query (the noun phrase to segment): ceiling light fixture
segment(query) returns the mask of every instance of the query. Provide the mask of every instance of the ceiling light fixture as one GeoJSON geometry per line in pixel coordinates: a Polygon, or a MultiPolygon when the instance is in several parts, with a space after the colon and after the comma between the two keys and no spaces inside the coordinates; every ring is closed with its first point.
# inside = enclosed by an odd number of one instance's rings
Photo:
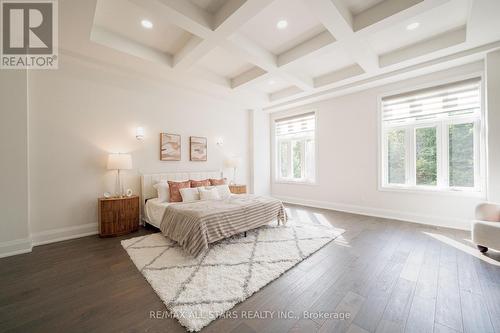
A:
{"type": "Polygon", "coordinates": [[[145,28],[148,29],[152,29],[153,27],[153,23],[150,21],[146,19],[144,19],[141,21],[141,25],[145,28]]]}
{"type": "Polygon", "coordinates": [[[278,21],[276,25],[277,28],[281,30],[286,28],[288,26],[288,22],[287,21],[283,19],[283,20],[278,21]]]}
{"type": "Polygon", "coordinates": [[[419,22],[415,22],[413,23],[412,23],[408,25],[407,25],[406,29],[410,31],[414,30],[418,28],[419,28],[420,24],[419,22]]]}

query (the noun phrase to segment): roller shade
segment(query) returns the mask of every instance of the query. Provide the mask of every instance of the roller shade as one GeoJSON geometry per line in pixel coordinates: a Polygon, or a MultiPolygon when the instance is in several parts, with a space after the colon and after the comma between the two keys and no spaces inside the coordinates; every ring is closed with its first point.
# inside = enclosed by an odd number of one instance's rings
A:
{"type": "Polygon", "coordinates": [[[388,124],[409,123],[423,121],[436,118],[451,117],[466,115],[480,115],[481,105],[481,82],[480,78],[475,78],[454,83],[398,95],[382,98],[382,107],[383,123],[388,124]]]}
{"type": "Polygon", "coordinates": [[[277,136],[281,136],[292,135],[313,131],[315,130],[315,112],[304,114],[299,115],[275,120],[275,132],[277,136]]]}

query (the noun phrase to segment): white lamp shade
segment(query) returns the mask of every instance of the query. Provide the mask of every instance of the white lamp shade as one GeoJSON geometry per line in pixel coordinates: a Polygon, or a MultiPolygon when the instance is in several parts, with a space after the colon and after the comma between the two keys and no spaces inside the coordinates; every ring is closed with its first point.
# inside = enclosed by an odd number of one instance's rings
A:
{"type": "Polygon", "coordinates": [[[132,159],[130,154],[109,154],[108,158],[107,169],[114,170],[123,170],[132,169],[132,159]]]}
{"type": "Polygon", "coordinates": [[[229,158],[224,161],[224,166],[227,168],[237,168],[239,167],[241,163],[241,159],[237,157],[232,157],[234,158],[229,158]]]}

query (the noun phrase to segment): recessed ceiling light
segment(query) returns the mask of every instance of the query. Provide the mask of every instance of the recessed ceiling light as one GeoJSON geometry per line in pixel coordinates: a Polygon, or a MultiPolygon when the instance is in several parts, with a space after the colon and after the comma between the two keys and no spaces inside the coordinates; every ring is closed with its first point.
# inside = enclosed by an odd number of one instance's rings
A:
{"type": "Polygon", "coordinates": [[[410,31],[414,30],[418,28],[419,28],[420,24],[419,22],[415,22],[413,23],[412,23],[408,25],[407,25],[406,29],[410,31]]]}
{"type": "Polygon", "coordinates": [[[277,22],[276,27],[279,29],[284,29],[288,26],[288,22],[285,20],[281,20],[277,22]]]}
{"type": "Polygon", "coordinates": [[[141,25],[145,28],[148,29],[152,29],[153,27],[153,23],[150,21],[146,19],[144,19],[141,21],[141,25]]]}

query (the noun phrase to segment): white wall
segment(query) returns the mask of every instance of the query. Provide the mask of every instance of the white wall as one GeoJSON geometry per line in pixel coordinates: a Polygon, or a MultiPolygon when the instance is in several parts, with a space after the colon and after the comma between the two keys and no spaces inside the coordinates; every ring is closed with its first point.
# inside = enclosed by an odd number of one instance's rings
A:
{"type": "Polygon", "coordinates": [[[29,78],[30,100],[30,117],[31,223],[33,243],[38,244],[64,238],[93,233],[97,231],[97,199],[104,191],[114,191],[115,172],[105,170],[108,152],[128,152],[132,154],[134,169],[128,172],[125,178],[126,186],[138,193],[140,189],[139,173],[214,170],[221,170],[225,156],[237,155],[243,159],[242,167],[238,170],[237,182],[248,183],[248,113],[222,101],[158,82],[147,81],[124,73],[118,73],[78,59],[66,56],[61,59],[59,71],[34,71],[29,78]],[[182,135],[182,162],[159,161],[159,132],[175,133],[182,135]],[[190,135],[208,137],[208,162],[189,162],[189,139],[190,135]],[[138,126],[144,127],[146,136],[144,141],[136,141],[134,129],[138,126]],[[219,136],[225,140],[221,148],[215,142],[219,136]]]}
{"type": "Polygon", "coordinates": [[[0,118],[0,210],[0,257],[7,255],[25,252],[30,250],[28,211],[29,207],[28,198],[28,134],[27,119],[28,115],[27,102],[27,74],[25,70],[0,70],[0,99],[1,103],[0,118]]]}
{"type": "MultiPolygon", "coordinates": [[[[337,98],[327,100],[277,114],[271,117],[279,117],[292,112],[311,110],[317,110],[318,152],[318,184],[314,186],[308,185],[272,184],[272,194],[286,201],[359,213],[464,229],[469,228],[469,222],[473,217],[474,208],[482,199],[474,197],[427,193],[410,193],[378,191],[378,96],[403,89],[413,89],[418,86],[429,84],[483,70],[483,63],[475,63],[466,66],[388,85],[337,98]]],[[[499,146],[498,130],[495,135],[489,137],[499,146]]],[[[500,162],[497,158],[495,164],[491,164],[490,168],[500,169],[500,162]]],[[[498,72],[500,68],[499,64],[495,63],[496,68],[491,70],[498,72]]]]}
{"type": "Polygon", "coordinates": [[[265,113],[260,110],[253,110],[249,112],[250,124],[250,157],[251,155],[250,166],[251,170],[250,175],[250,186],[253,193],[260,195],[270,195],[270,167],[270,127],[269,114],[265,113]]]}
{"type": "Polygon", "coordinates": [[[487,94],[488,117],[489,119],[488,125],[489,155],[489,177],[488,200],[495,202],[500,202],[500,51],[496,51],[488,54],[486,60],[486,73],[488,89],[487,94]]]}

